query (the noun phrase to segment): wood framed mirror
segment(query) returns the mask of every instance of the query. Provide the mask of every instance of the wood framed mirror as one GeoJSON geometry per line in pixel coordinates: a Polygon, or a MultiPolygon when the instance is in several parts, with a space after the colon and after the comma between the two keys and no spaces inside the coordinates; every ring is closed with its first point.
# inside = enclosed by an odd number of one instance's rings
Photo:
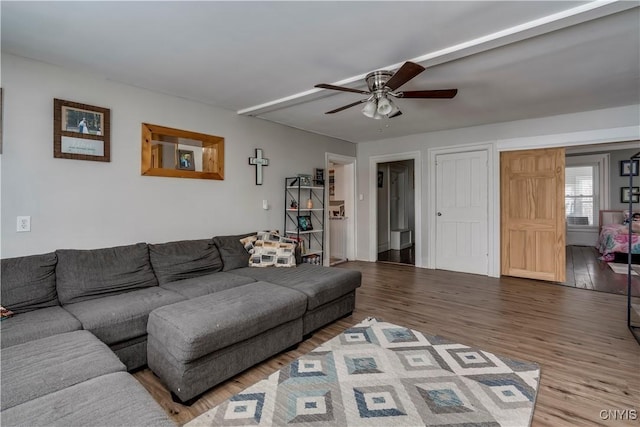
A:
{"type": "Polygon", "coordinates": [[[142,151],[141,162],[141,175],[154,176],[224,180],[224,138],[217,136],[143,123],[141,146],[142,151]]]}

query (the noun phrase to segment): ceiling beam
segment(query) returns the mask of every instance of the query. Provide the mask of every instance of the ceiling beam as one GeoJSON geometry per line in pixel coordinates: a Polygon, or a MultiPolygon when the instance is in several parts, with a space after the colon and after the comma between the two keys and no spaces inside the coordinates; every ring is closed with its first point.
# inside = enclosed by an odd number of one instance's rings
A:
{"type": "MultiPolygon", "coordinates": [[[[482,52],[538,36],[557,30],[593,20],[633,8],[639,7],[640,3],[636,1],[601,0],[591,2],[537,19],[442,49],[413,58],[408,60],[422,65],[426,68],[449,62],[482,52]]],[[[242,115],[255,116],[317,99],[336,94],[317,88],[311,89],[261,104],[238,110],[237,114],[242,115]]],[[[364,80],[369,71],[365,73],[344,79],[331,84],[341,86],[346,86],[355,88],[364,87],[364,80]]],[[[381,67],[378,69],[391,70],[397,70],[404,62],[381,67]]]]}

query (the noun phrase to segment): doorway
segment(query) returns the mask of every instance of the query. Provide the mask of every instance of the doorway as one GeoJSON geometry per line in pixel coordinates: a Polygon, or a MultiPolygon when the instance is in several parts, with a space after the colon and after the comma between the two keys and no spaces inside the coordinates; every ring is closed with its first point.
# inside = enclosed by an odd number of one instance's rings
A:
{"type": "Polygon", "coordinates": [[[378,252],[377,261],[415,265],[415,246],[414,242],[415,226],[415,206],[414,159],[381,163],[377,164],[377,244],[378,252]]]}
{"type": "MultiPolygon", "coordinates": [[[[407,160],[413,160],[414,169],[412,179],[413,189],[413,209],[414,227],[412,231],[412,239],[414,250],[414,262],[416,267],[422,267],[426,264],[423,259],[422,212],[422,155],[420,151],[398,153],[374,156],[369,157],[369,219],[368,224],[369,228],[368,239],[369,243],[367,260],[374,262],[378,260],[378,179],[380,175],[378,173],[378,165],[384,163],[395,162],[399,162],[407,160]]],[[[384,176],[382,184],[384,185],[384,176]]]]}
{"type": "Polygon", "coordinates": [[[356,194],[356,161],[355,157],[344,156],[330,153],[326,153],[325,196],[325,254],[324,261],[325,265],[332,266],[355,259],[355,252],[356,232],[355,223],[357,205],[355,200],[356,194]]]}

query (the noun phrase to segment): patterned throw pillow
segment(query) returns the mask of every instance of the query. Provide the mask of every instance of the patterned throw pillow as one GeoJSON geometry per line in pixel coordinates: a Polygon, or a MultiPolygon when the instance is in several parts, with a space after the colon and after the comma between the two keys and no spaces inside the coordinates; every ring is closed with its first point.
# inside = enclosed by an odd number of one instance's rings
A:
{"type": "Polygon", "coordinates": [[[13,316],[15,314],[10,310],[1,306],[0,307],[0,320],[4,320],[13,316]]]}
{"type": "Polygon", "coordinates": [[[243,245],[245,249],[248,253],[252,254],[254,250],[254,244],[258,237],[257,235],[252,235],[246,237],[242,239],[240,239],[240,241],[243,245]]]}
{"type": "Polygon", "coordinates": [[[296,243],[294,240],[286,238],[272,232],[260,232],[257,239],[253,243],[253,251],[249,261],[249,267],[267,267],[271,266],[280,267],[296,267],[295,253],[296,243]]]}

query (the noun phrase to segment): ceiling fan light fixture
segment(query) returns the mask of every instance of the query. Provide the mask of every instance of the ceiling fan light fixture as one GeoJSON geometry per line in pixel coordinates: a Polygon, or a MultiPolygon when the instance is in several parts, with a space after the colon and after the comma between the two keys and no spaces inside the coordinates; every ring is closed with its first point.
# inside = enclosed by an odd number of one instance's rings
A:
{"type": "Polygon", "coordinates": [[[393,103],[392,102],[393,107],[392,109],[387,115],[388,118],[392,118],[397,115],[399,115],[398,113],[403,114],[399,111],[401,110],[393,103]]]}
{"type": "Polygon", "coordinates": [[[377,113],[377,104],[375,100],[371,99],[365,105],[362,110],[362,112],[365,116],[370,118],[374,118],[377,113]]]}
{"type": "Polygon", "coordinates": [[[381,115],[385,116],[392,112],[395,106],[386,96],[384,96],[379,99],[377,109],[377,113],[381,115]]]}
{"type": "Polygon", "coordinates": [[[399,91],[397,90],[426,69],[421,65],[407,61],[395,72],[384,70],[374,71],[366,75],[365,80],[369,91],[323,83],[315,85],[316,88],[327,89],[345,92],[353,92],[369,96],[369,98],[354,102],[327,112],[324,114],[332,114],[366,103],[361,111],[366,117],[378,120],[383,117],[392,118],[403,114],[390,97],[397,98],[430,99],[450,99],[456,96],[458,89],[399,91]]]}

